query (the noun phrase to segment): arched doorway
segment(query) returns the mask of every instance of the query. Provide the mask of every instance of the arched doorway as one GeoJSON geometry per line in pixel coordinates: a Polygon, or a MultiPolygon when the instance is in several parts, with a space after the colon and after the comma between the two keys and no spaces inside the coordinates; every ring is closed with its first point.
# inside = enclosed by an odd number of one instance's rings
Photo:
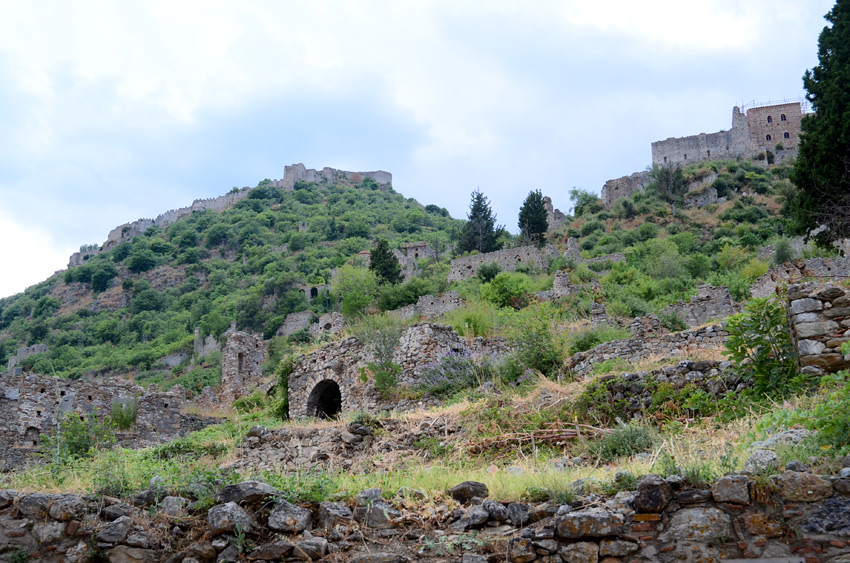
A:
{"type": "Polygon", "coordinates": [[[25,432],[23,439],[23,446],[38,447],[40,444],[40,432],[37,428],[33,427],[29,427],[25,432]]]}
{"type": "Polygon", "coordinates": [[[341,412],[342,408],[342,401],[341,392],[338,384],[334,380],[326,379],[319,382],[313,389],[308,397],[306,413],[309,416],[313,416],[319,418],[332,418],[341,412]]]}

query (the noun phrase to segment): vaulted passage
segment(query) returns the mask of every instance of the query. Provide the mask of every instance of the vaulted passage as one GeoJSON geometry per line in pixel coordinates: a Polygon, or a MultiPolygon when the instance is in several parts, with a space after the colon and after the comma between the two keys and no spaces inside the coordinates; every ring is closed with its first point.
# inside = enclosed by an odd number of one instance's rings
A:
{"type": "Polygon", "coordinates": [[[340,413],[342,405],[342,399],[340,389],[337,383],[329,378],[320,382],[314,387],[309,396],[307,403],[307,412],[308,416],[314,416],[320,418],[331,418],[340,413]]]}

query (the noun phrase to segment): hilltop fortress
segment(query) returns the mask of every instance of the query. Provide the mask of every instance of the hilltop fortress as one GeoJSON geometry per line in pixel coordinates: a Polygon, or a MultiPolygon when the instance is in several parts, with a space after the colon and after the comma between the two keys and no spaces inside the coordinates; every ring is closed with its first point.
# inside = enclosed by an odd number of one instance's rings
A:
{"type": "MultiPolygon", "coordinates": [[[[154,219],[144,218],[119,226],[110,231],[106,241],[99,247],[87,248],[71,255],[68,267],[80,266],[99,253],[107,251],[121,243],[143,234],[148,228],[156,226],[162,228],[190,215],[194,212],[207,210],[220,211],[230,208],[250,194],[252,188],[244,187],[240,189],[235,188],[227,194],[214,198],[195,200],[190,206],[168,211],[158,216],[154,219]]],[[[285,166],[283,180],[272,180],[270,185],[289,191],[293,190],[296,182],[300,181],[333,184],[355,185],[364,182],[367,178],[372,180],[382,189],[389,189],[392,185],[392,174],[384,171],[364,172],[352,172],[325,167],[320,171],[308,169],[301,163],[285,166]]]]}
{"type": "MultiPolygon", "coordinates": [[[[708,134],[704,133],[652,142],[652,165],[665,166],[686,166],[693,163],[715,160],[757,158],[769,151],[773,155],[763,161],[780,162],[797,155],[803,112],[801,102],[755,106],[746,110],[746,114],[737,106],[733,108],[731,129],[708,134]]],[[[602,189],[601,198],[607,209],[618,200],[644,190],[650,181],[648,172],[644,171],[624,177],[607,181],[602,189]]]]}

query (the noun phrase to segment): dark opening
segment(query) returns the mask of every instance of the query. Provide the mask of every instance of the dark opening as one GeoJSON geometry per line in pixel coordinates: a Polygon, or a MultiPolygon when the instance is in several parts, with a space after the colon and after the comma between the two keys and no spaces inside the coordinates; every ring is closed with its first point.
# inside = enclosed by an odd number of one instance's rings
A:
{"type": "Polygon", "coordinates": [[[237,360],[237,373],[241,374],[243,372],[244,366],[244,354],[240,352],[238,355],[237,360]]]}
{"type": "Polygon", "coordinates": [[[337,415],[341,412],[342,402],[341,392],[337,382],[327,379],[320,382],[315,386],[310,395],[307,402],[307,411],[309,415],[319,418],[331,418],[337,415]]]}
{"type": "Polygon", "coordinates": [[[767,121],[768,123],[772,123],[772,116],[768,116],[767,119],[767,121]]]}
{"type": "Polygon", "coordinates": [[[790,138],[790,136],[788,132],[785,132],[784,134],[784,138],[786,139],[790,138]]]}
{"type": "Polygon", "coordinates": [[[310,289],[310,295],[311,299],[315,299],[318,295],[318,289],[315,287],[314,287],[310,289]]]}
{"type": "Polygon", "coordinates": [[[709,149],[707,152],[707,156],[710,157],[711,155],[711,153],[709,149]]]}
{"type": "Polygon", "coordinates": [[[766,135],[766,140],[769,141],[772,139],[771,135],[769,134],[766,135]]]}
{"type": "Polygon", "coordinates": [[[41,388],[40,391],[40,393],[45,393],[46,390],[43,388],[41,388]]]}
{"type": "Polygon", "coordinates": [[[37,428],[33,427],[29,427],[25,432],[24,437],[24,444],[30,444],[33,446],[38,446],[40,441],[40,432],[37,428]]]}
{"type": "Polygon", "coordinates": [[[330,323],[326,323],[323,328],[324,328],[325,331],[329,331],[332,327],[332,324],[330,323]]]}
{"type": "Polygon", "coordinates": [[[90,395],[88,395],[87,398],[87,400],[92,401],[93,399],[94,398],[90,395]]]}
{"type": "Polygon", "coordinates": [[[786,116],[785,114],[781,114],[780,119],[782,121],[786,121],[786,116]]]}

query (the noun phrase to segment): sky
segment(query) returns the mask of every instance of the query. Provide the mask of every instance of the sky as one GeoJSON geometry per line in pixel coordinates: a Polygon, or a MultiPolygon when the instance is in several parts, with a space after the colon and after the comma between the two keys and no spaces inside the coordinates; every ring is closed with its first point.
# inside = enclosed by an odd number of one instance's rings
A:
{"type": "Polygon", "coordinates": [[[651,141],[730,128],[733,105],[803,97],[802,74],[817,63],[817,39],[834,0],[645,0],[427,1],[162,1],[0,2],[0,295],[14,294],[66,267],[69,256],[83,244],[102,244],[113,227],[225,193],[231,189],[282,177],[285,165],[302,162],[309,168],[392,172],[395,190],[424,204],[434,203],[465,219],[471,192],[479,188],[490,200],[499,222],[515,233],[518,209],[530,190],[540,189],[564,212],[570,211],[569,191],[575,187],[598,193],[605,181],[645,169],[651,162],[651,141]]]}

